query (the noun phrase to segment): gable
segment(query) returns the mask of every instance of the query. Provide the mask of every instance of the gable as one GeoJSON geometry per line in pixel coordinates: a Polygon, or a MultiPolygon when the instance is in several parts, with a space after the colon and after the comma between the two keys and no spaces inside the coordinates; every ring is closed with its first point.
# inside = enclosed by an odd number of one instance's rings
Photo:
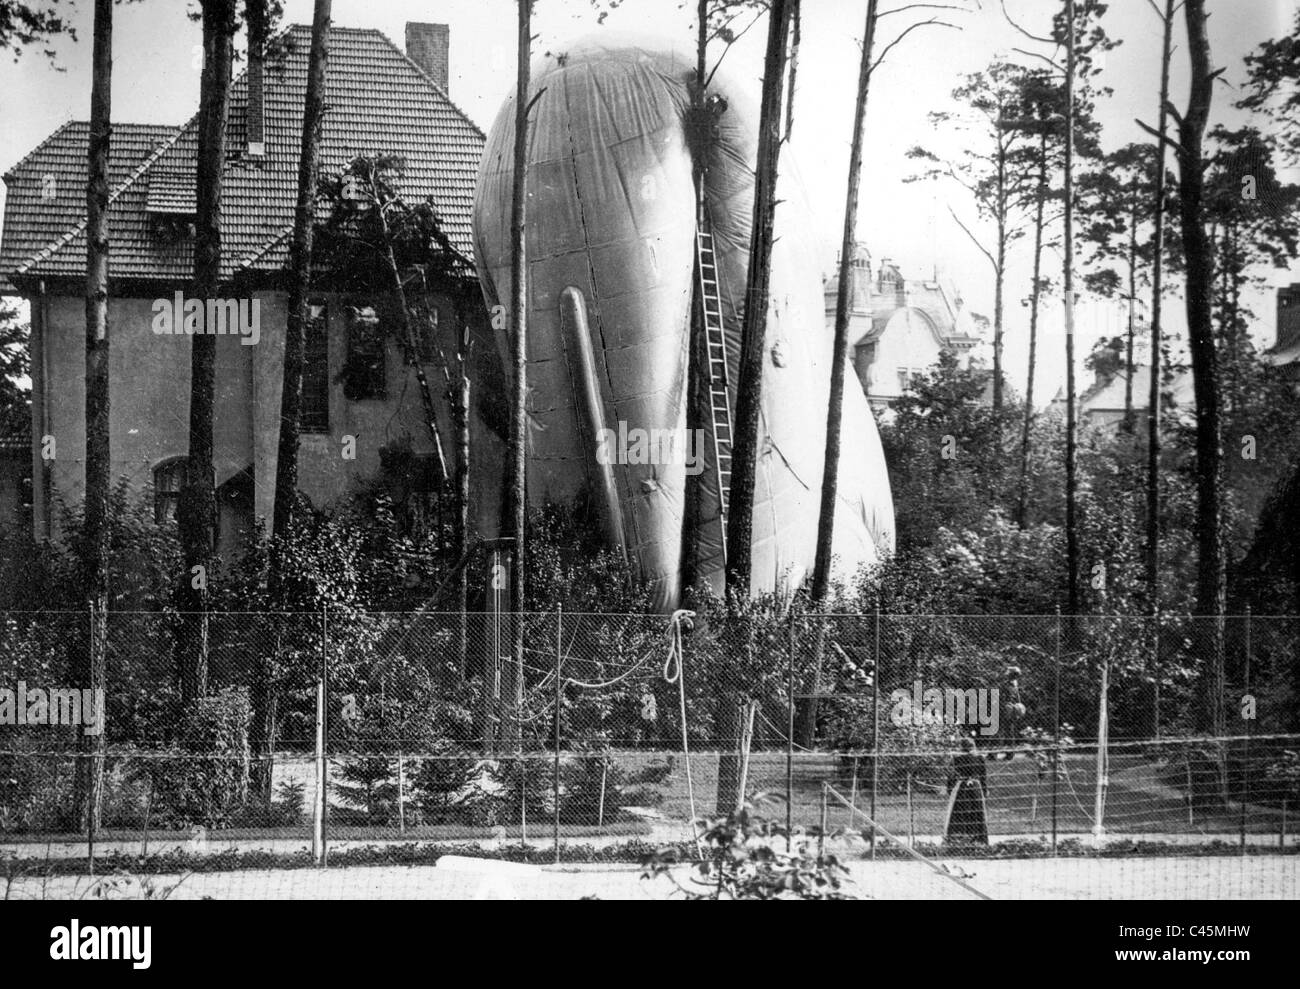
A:
{"type": "MultiPolygon", "coordinates": [[[[402,192],[411,201],[433,196],[452,244],[472,258],[470,223],[475,179],[485,137],[444,92],[378,30],[331,28],[321,153],[322,173],[337,172],[358,154],[386,151],[407,160],[402,192]]],[[[310,27],[290,26],[282,62],[268,64],[265,74],[265,155],[257,159],[245,156],[242,143],[248,106],[247,76],[241,73],[232,84],[222,208],[222,279],[242,270],[276,271],[286,264],[296,198],[310,27]]],[[[193,210],[197,118],[179,128],[115,124],[110,173],[111,277],[187,281],[192,275],[193,241],[155,238],[153,216],[193,210]]],[[[81,276],[85,269],[85,192],[87,123],[76,122],[65,125],[11,171],[0,262],[0,291],[6,276],[81,276]],[[57,165],[59,196],[53,201],[41,199],[41,176],[57,165]]]]}

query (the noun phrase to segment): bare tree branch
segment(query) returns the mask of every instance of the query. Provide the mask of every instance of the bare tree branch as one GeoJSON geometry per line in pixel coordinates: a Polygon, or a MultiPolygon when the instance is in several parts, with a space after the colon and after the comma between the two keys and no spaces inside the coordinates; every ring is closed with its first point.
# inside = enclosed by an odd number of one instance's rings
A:
{"type": "Polygon", "coordinates": [[[1050,66],[1058,71],[1064,71],[1064,67],[1054,59],[1041,53],[1031,51],[1019,48],[1012,48],[1014,52],[1024,55],[1028,57],[1037,58],[1045,62],[1050,66]]]}
{"type": "Polygon", "coordinates": [[[1059,43],[1055,38],[1037,36],[1023,27],[1012,18],[1007,10],[1005,0],[1000,0],[1001,9],[1004,16],[1008,23],[1020,33],[1031,40],[1042,43],[1050,44],[1059,48],[1059,43]]]}
{"type": "Polygon", "coordinates": [[[977,248],[982,252],[996,272],[998,268],[996,260],[990,251],[984,247],[972,232],[962,221],[949,204],[947,209],[954,220],[977,248]]]}
{"type": "Polygon", "coordinates": [[[1168,146],[1176,152],[1181,152],[1181,146],[1173,139],[1166,134],[1161,134],[1154,128],[1139,119],[1134,118],[1134,122],[1141,128],[1154,138],[1168,146]]]}
{"type": "Polygon", "coordinates": [[[720,67],[726,55],[730,51],[734,44],[754,27],[762,17],[766,10],[760,10],[752,20],[740,32],[736,33],[726,47],[706,79],[705,84],[706,89],[711,83],[714,76],[720,67]]]}
{"type": "Polygon", "coordinates": [[[957,25],[934,18],[924,21],[919,21],[908,26],[882,50],[880,56],[874,60],[870,67],[870,72],[873,73],[881,64],[891,49],[901,42],[910,32],[918,28],[931,25],[942,26],[957,28],[957,25]]]}
{"type": "Polygon", "coordinates": [[[964,12],[969,12],[969,8],[954,4],[918,3],[911,3],[900,7],[879,12],[877,16],[877,21],[889,15],[904,12],[909,10],[918,9],[952,10],[964,12]]]}

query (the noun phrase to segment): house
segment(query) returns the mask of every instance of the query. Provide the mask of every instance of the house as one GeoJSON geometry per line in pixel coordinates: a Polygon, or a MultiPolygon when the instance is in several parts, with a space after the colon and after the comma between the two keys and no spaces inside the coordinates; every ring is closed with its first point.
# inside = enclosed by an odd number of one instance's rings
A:
{"type": "MultiPolygon", "coordinates": [[[[854,369],[872,408],[881,409],[903,394],[912,375],[924,372],[937,362],[941,350],[955,353],[962,367],[979,358],[973,352],[988,336],[989,320],[965,309],[960,294],[936,277],[930,280],[905,279],[892,259],[883,258],[874,274],[871,255],[864,245],[858,244],[852,254],[848,343],[854,369]]],[[[834,327],[839,275],[838,270],[824,282],[827,326],[834,327]]]]}
{"type": "MultiPolygon", "coordinates": [[[[222,219],[222,296],[238,301],[238,312],[258,322],[257,333],[217,336],[214,436],[221,547],[229,547],[272,514],[287,301],[285,274],[296,196],[310,27],[288,26],[280,55],[252,60],[231,86],[222,219]]],[[[174,513],[188,444],[190,341],[184,333],[159,333],[159,309],[189,288],[193,264],[197,119],[175,127],[114,122],[110,166],[110,453],[112,477],[151,497],[160,522],[174,513]]],[[[65,123],[3,176],[8,191],[0,249],[0,293],[23,296],[31,306],[32,524],[38,538],[56,531],[58,503],[75,504],[83,498],[85,205],[87,122],[65,123]]],[[[447,96],[449,31],[445,25],[412,23],[406,27],[406,52],[376,30],[332,27],[322,135],[322,175],[338,174],[357,154],[387,153],[405,159],[400,191],[409,203],[432,197],[444,232],[458,252],[471,256],[470,216],[484,134],[447,96]]],[[[299,488],[319,508],[340,502],[375,480],[385,451],[405,443],[425,465],[433,449],[413,368],[382,323],[392,306],[384,287],[319,292],[310,300],[299,469],[299,488]],[[359,361],[369,369],[360,380],[341,374],[359,361]]],[[[463,285],[478,306],[458,307],[449,293],[426,296],[430,324],[461,327],[476,340],[482,360],[496,356],[472,271],[463,285]]],[[[438,419],[450,425],[440,388],[434,386],[438,419]]],[[[474,414],[471,430],[492,433],[483,416],[474,414]]],[[[478,435],[475,447],[490,452],[493,437],[478,435]]],[[[421,347],[419,361],[433,365],[433,349],[421,347]]]]}
{"type": "MultiPolygon", "coordinates": [[[[1118,430],[1124,419],[1125,411],[1126,376],[1121,369],[1116,373],[1098,375],[1091,384],[1078,396],[1076,409],[1081,425],[1102,429],[1112,433],[1118,430]]],[[[1171,373],[1166,367],[1161,388],[1165,407],[1172,409],[1175,415],[1187,415],[1195,407],[1192,374],[1189,368],[1177,368],[1171,373]]],[[[1142,430],[1148,406],[1151,368],[1149,363],[1134,365],[1132,384],[1132,408],[1142,430]]],[[[1053,398],[1049,406],[1063,418],[1066,411],[1066,397],[1063,385],[1053,398]]]]}
{"type": "Polygon", "coordinates": [[[1276,320],[1277,326],[1275,343],[1265,354],[1265,359],[1275,365],[1284,365],[1293,364],[1300,360],[1300,282],[1277,288],[1277,297],[1276,320]]]}

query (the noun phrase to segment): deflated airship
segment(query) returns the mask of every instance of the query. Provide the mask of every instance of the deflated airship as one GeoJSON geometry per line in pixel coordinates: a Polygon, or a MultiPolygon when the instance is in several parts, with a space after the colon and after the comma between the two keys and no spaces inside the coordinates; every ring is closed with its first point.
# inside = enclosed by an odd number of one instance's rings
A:
{"type": "MultiPolygon", "coordinates": [[[[604,520],[605,539],[653,589],[657,607],[674,608],[686,577],[721,591],[725,564],[732,434],[752,217],[758,117],[756,99],[717,73],[702,101],[693,104],[694,53],[600,34],[534,60],[526,177],[528,492],[530,504],[591,502],[604,520]],[[694,387],[697,429],[687,436],[688,399],[694,387]],[[697,201],[693,170],[703,168],[702,202],[697,201]],[[695,384],[688,370],[695,346],[695,384]]],[[[818,246],[810,236],[808,208],[787,147],[782,156],[768,318],[753,526],[751,594],[792,589],[813,566],[823,464],[832,334],[826,326],[818,246]]],[[[893,506],[879,436],[863,394],[851,381],[845,392],[834,547],[837,573],[848,574],[893,549],[893,506]]],[[[512,299],[510,227],[515,108],[513,95],[498,111],[480,166],[473,213],[478,276],[489,308],[512,299]]],[[[508,325],[496,333],[496,346],[508,370],[508,325]]]]}

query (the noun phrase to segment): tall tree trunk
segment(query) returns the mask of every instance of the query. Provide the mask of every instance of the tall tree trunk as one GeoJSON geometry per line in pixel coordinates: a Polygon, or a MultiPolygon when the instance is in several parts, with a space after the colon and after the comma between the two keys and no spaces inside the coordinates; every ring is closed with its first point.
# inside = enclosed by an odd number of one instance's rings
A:
{"type": "MultiPolygon", "coordinates": [[[[995,286],[993,328],[993,378],[992,405],[995,435],[1000,446],[1002,425],[1001,416],[1004,399],[1003,388],[1004,294],[1008,233],[1007,226],[1009,205],[1007,200],[1006,151],[1003,134],[999,133],[997,141],[997,208],[995,260],[995,286]]],[[[993,467],[1000,474],[1001,456],[993,467]]]]}
{"type": "Polygon", "coordinates": [[[820,604],[827,594],[831,564],[841,442],[842,416],[848,345],[849,313],[852,291],[852,260],[858,214],[866,111],[868,102],[878,1],[868,0],[853,126],[845,209],[841,242],[825,444],[825,451],[815,559],[811,592],[814,605],[820,604]]]}
{"type": "Polygon", "coordinates": [[[1123,428],[1126,433],[1132,433],[1134,426],[1134,417],[1133,394],[1135,371],[1134,365],[1136,285],[1137,267],[1137,227],[1139,220],[1138,200],[1135,192],[1129,218],[1128,275],[1128,302],[1125,373],[1125,399],[1123,428]]]}
{"type": "Polygon", "coordinates": [[[791,21],[791,40],[790,47],[784,138],[787,142],[791,139],[794,117],[793,111],[798,69],[798,58],[801,41],[801,7],[796,3],[792,12],[791,21]]]}
{"type": "Polygon", "coordinates": [[[1198,564],[1196,610],[1207,622],[1199,641],[1209,638],[1209,667],[1203,681],[1203,728],[1218,736],[1224,732],[1224,613],[1226,609],[1226,573],[1222,525],[1222,448],[1218,367],[1212,321],[1213,262],[1204,224],[1204,179],[1203,138],[1211,103],[1214,80],[1218,73],[1212,70],[1204,0],[1184,0],[1191,78],[1188,106],[1179,124],[1178,154],[1179,162],[1180,217],[1186,263],[1185,300],[1197,417],[1196,430],[1197,478],[1197,530],[1198,564]]]}
{"type": "MultiPolygon", "coordinates": [[[[88,144],[87,219],[87,257],[85,303],[85,526],[84,535],[87,605],[91,624],[86,682],[97,702],[101,729],[107,713],[100,702],[105,696],[107,639],[110,469],[110,404],[108,307],[110,234],[108,216],[112,62],[113,0],[95,0],[91,116],[88,144]]],[[[81,735],[82,746],[92,757],[82,761],[84,804],[81,817],[92,836],[100,825],[105,731],[93,736],[81,735]]]]}
{"type": "MultiPolygon", "coordinates": [[[[708,20],[709,0],[696,0],[696,66],[691,95],[691,112],[693,119],[692,173],[695,201],[697,232],[704,219],[704,177],[707,148],[705,89],[707,66],[708,20]]],[[[693,294],[690,329],[687,351],[687,392],[686,425],[688,436],[702,435],[697,431],[712,428],[709,412],[709,397],[703,370],[706,366],[707,352],[702,297],[697,283],[693,294]]],[[[699,573],[701,508],[704,471],[687,471],[684,493],[681,582],[683,590],[688,591],[697,584],[699,573]]]]}
{"type": "MultiPolygon", "coordinates": [[[[187,707],[206,693],[208,668],[208,602],[217,523],[214,468],[213,429],[214,420],[216,335],[198,332],[191,337],[191,366],[188,456],[178,518],[185,568],[178,587],[177,603],[182,619],[179,645],[182,701],[187,707]]],[[[202,0],[204,60],[201,78],[197,152],[194,264],[191,297],[206,306],[220,291],[221,245],[220,209],[235,24],[235,0],[202,0]]]]}
{"type": "Polygon", "coordinates": [[[1075,47],[1075,0],[1067,0],[1067,49],[1064,171],[1064,255],[1063,280],[1066,347],[1066,500],[1067,584],[1068,614],[1076,614],[1079,606],[1079,550],[1077,524],[1077,420],[1074,351],[1074,307],[1073,182],[1075,47]]]}
{"type": "Polygon", "coordinates": [[[460,320],[462,328],[461,350],[457,361],[458,377],[458,401],[453,405],[457,435],[455,455],[455,520],[453,536],[453,556],[459,567],[456,579],[456,607],[459,616],[457,658],[459,674],[463,681],[468,675],[468,617],[469,577],[466,557],[469,547],[470,455],[470,417],[471,383],[468,371],[468,335],[462,315],[460,320]]]}
{"type": "MultiPolygon", "coordinates": [[[[861,55],[841,242],[821,495],[811,595],[814,611],[824,602],[829,587],[842,432],[842,418],[848,346],[849,310],[852,291],[853,257],[859,202],[866,111],[868,104],[878,0],[868,0],[861,55]]],[[[808,702],[801,714],[799,731],[801,744],[809,746],[814,742],[826,635],[823,628],[818,634],[808,702]]]]}
{"type": "Polygon", "coordinates": [[[527,139],[529,104],[532,0],[518,0],[517,73],[511,215],[512,248],[510,325],[513,369],[509,458],[512,473],[508,487],[506,515],[514,543],[514,559],[511,571],[512,664],[508,679],[510,702],[509,721],[505,733],[507,744],[515,748],[520,745],[524,676],[524,631],[522,613],[524,607],[527,440],[527,324],[526,205],[527,139]]]}
{"type": "Polygon", "coordinates": [[[726,591],[729,599],[739,601],[749,596],[752,564],[752,523],[758,453],[771,265],[779,158],[781,149],[782,99],[790,19],[800,0],[771,0],[760,110],[752,232],[745,295],[735,421],[730,500],[727,531],[726,591]]]}
{"type": "MultiPolygon", "coordinates": [[[[268,589],[272,608],[283,611],[288,603],[285,583],[290,550],[288,545],[296,506],[301,415],[302,382],[305,359],[305,329],[308,318],[315,219],[317,177],[320,165],[320,133],[324,110],[324,96],[332,0],[315,0],[301,140],[294,228],[289,257],[289,289],[273,514],[273,545],[268,589]]],[[[253,693],[252,749],[256,758],[253,775],[253,792],[270,801],[276,706],[273,659],[265,654],[258,662],[253,693]]],[[[250,0],[248,8],[250,58],[264,58],[267,25],[265,0],[250,0]]]]}
{"type": "Polygon", "coordinates": [[[1017,526],[1023,530],[1027,522],[1029,463],[1032,425],[1034,418],[1034,384],[1037,354],[1037,335],[1041,290],[1041,266],[1045,203],[1047,192],[1047,136],[1045,131],[1040,139],[1039,175],[1037,179],[1034,230],[1033,267],[1030,307],[1029,345],[1024,415],[1023,419],[1020,458],[1019,496],[1017,508],[1017,526]]]}
{"type": "Polygon", "coordinates": [[[1156,158],[1153,251],[1151,342],[1151,368],[1148,399],[1148,417],[1145,568],[1150,610],[1153,616],[1158,614],[1160,600],[1159,589],[1159,539],[1160,509],[1159,480],[1161,396],[1160,377],[1162,334],[1161,326],[1164,264],[1166,173],[1165,166],[1165,140],[1174,11],[1175,0],[1165,0],[1156,158]]]}

